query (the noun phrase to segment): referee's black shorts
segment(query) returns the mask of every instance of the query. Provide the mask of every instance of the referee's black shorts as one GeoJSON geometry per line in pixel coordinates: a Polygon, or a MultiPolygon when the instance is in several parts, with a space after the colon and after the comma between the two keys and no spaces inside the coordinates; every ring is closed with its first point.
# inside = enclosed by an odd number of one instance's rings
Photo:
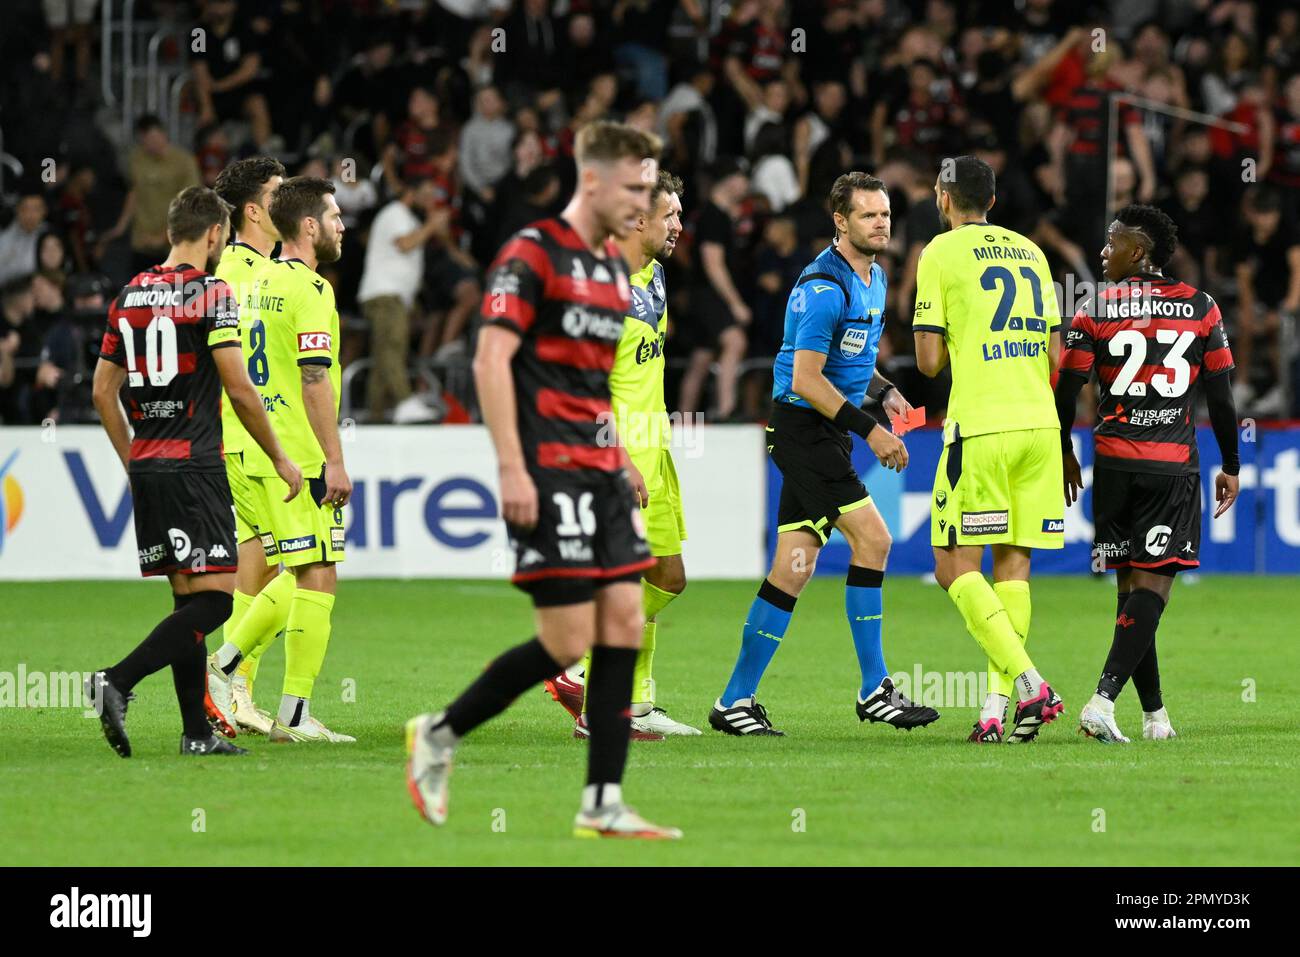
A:
{"type": "Polygon", "coordinates": [[[825,544],[835,523],[841,514],[863,507],[869,502],[869,494],[851,462],[852,438],[815,410],[788,404],[774,403],[766,435],[768,452],[783,478],[778,508],[778,532],[806,530],[825,544]]]}

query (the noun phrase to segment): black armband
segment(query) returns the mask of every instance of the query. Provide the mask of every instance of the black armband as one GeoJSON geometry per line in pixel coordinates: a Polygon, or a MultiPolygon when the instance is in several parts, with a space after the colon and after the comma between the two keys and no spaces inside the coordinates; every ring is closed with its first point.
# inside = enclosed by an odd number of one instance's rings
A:
{"type": "Polygon", "coordinates": [[[860,408],[846,400],[837,412],[833,421],[838,428],[855,433],[865,439],[878,424],[870,415],[860,408]]]}

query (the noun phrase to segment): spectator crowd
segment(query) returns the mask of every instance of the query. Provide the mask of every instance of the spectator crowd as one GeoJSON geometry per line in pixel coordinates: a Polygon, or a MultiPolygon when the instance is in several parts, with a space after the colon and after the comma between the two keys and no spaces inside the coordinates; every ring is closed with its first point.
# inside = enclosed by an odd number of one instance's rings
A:
{"type": "Polygon", "coordinates": [[[465,421],[475,410],[465,366],[473,346],[483,273],[503,240],[531,220],[558,212],[572,188],[574,131],[592,119],[619,119],[663,136],[663,166],[684,180],[685,231],[668,266],[670,407],[723,422],[763,418],[789,289],[802,267],[833,238],[826,196],[839,173],[864,168],[889,186],[894,238],[882,262],[890,281],[881,364],[914,404],[943,409],[945,388],[915,374],[910,326],[918,254],[940,228],[932,191],[943,157],[972,152],[994,166],[999,188],[990,219],[1030,236],[1047,252],[1071,306],[1070,290],[1098,281],[1108,211],[1132,201],[1158,204],[1179,226],[1180,247],[1167,271],[1214,294],[1224,312],[1238,365],[1235,389],[1242,414],[1300,416],[1292,402],[1300,278],[1300,5],[1278,0],[564,0],[139,0],[135,17],[203,38],[200,44],[162,43],[161,60],[189,71],[179,115],[121,117],[99,87],[99,3],[13,0],[0,50],[0,210],[0,422],[82,421],[91,415],[85,393],[107,302],[132,273],[166,256],[165,207],[181,187],[213,181],[230,159],[266,152],[293,172],[332,177],[347,229],[342,260],[330,267],[345,331],[344,365],[362,363],[346,402],[360,419],[465,421]]]}

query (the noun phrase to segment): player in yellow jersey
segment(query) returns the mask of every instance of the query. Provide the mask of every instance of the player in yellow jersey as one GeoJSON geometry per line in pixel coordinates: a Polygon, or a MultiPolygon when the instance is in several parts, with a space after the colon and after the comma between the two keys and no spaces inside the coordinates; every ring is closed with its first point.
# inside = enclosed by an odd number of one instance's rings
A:
{"type": "Polygon", "coordinates": [[[1015,743],[1030,741],[1063,710],[1063,702],[1034,667],[1025,650],[1031,615],[1029,583],[1031,548],[1063,548],[1064,511],[1058,425],[1050,379],[1060,363],[1060,314],[1044,253],[1029,239],[986,221],[997,189],[992,168],[973,155],[944,160],[936,188],[936,202],[947,229],[923,250],[918,266],[914,328],[918,368],[931,377],[950,364],[953,380],[932,502],[932,532],[937,580],[957,606],[968,629],[989,656],[989,691],[969,741],[1001,743],[1011,694],[1017,697],[1014,726],[1005,740],[1015,743]],[[980,565],[985,545],[993,546],[993,587],[984,579],[980,565]]]}
{"type": "MultiPolygon", "coordinates": [[[[700,735],[700,730],[672,719],[656,704],[656,688],[652,670],[657,632],[657,617],[684,589],[687,581],[681,552],[686,530],[678,478],[670,452],[671,434],[664,393],[664,344],[668,319],[663,260],[671,256],[681,231],[681,179],[661,169],[651,193],[649,214],[639,218],[637,229],[616,243],[629,267],[632,298],[610,375],[611,404],[617,436],[627,450],[635,473],[632,484],[640,497],[646,537],[656,564],[644,573],[642,584],[645,625],[634,673],[631,712],[632,738],[657,741],[666,735],[700,735]]],[[[585,719],[585,691],[590,652],[577,666],[544,683],[547,691],[575,717],[575,737],[588,737],[585,719]]]]}
{"type": "MultiPolygon", "coordinates": [[[[259,296],[260,317],[266,332],[263,350],[250,352],[248,362],[261,373],[252,377],[277,435],[289,458],[302,469],[311,493],[285,503],[282,483],[262,454],[246,447],[244,465],[252,491],[267,565],[284,564],[296,579],[285,625],[286,662],[283,696],[268,736],[274,742],[350,742],[356,739],[329,730],[309,712],[309,702],[328,647],[337,580],[336,564],[344,558],[343,510],[353,488],[344,467],[337,421],[340,394],[339,323],[332,286],[314,271],[318,265],[339,259],[344,229],[331,182],[326,179],[298,176],[284,181],[271,203],[270,213],[282,240],[282,256],[262,272],[259,296]]],[[[214,656],[213,666],[228,678],[252,649],[228,640],[214,656]]]]}
{"type": "MultiPolygon", "coordinates": [[[[231,207],[232,241],[224,250],[215,274],[229,285],[239,305],[240,337],[249,376],[255,382],[266,374],[265,361],[250,361],[263,354],[266,331],[260,312],[260,278],[281,238],[269,214],[270,201],[283,181],[285,169],[279,161],[269,157],[252,157],[231,163],[218,177],[214,189],[231,207]]],[[[222,424],[226,469],[234,503],[239,559],[232,613],[225,626],[226,639],[236,644],[252,643],[241,631],[259,637],[269,630],[272,637],[284,627],[294,587],[294,576],[286,571],[277,576],[274,568],[267,565],[259,536],[254,497],[244,469],[244,449],[251,442],[228,401],[223,401],[222,424]]],[[[230,682],[210,668],[208,689],[216,707],[224,709],[229,721],[250,732],[269,734],[272,716],[253,705],[252,688],[261,651],[266,646],[258,640],[253,653],[247,654],[230,682]]]]}

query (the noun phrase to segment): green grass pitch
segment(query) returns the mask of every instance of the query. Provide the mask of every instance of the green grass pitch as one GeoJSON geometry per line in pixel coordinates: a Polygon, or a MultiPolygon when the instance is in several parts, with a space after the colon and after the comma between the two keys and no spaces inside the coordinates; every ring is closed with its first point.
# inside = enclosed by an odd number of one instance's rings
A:
{"type": "MultiPolygon", "coordinates": [[[[436,831],[418,818],[404,790],[402,725],[410,715],[441,706],[501,650],[531,634],[530,606],[506,584],[486,582],[342,582],[331,645],[312,708],[326,723],[360,738],[351,746],[278,746],[246,737],[252,757],[186,761],[178,758],[179,723],[168,673],[146,679],[128,716],[135,757],[124,761],[110,752],[95,721],[72,709],[0,708],[0,847],[7,865],[531,865],[535,864],[844,865],[898,864],[1295,865],[1300,828],[1295,580],[1206,576],[1196,585],[1177,585],[1159,635],[1166,700],[1180,740],[1143,743],[1136,694],[1127,689],[1117,709],[1133,745],[1105,747],[1077,735],[1075,721],[1105,657],[1113,616],[1113,585],[1081,578],[1036,580],[1030,653],[1067,701],[1067,715],[1031,747],[979,747],[965,743],[974,708],[946,708],[939,723],[910,733],[859,724],[852,709],[858,673],[843,614],[841,581],[816,579],[805,593],[760,694],[786,739],[737,739],[718,735],[633,744],[626,784],[627,798],[651,819],[681,826],[687,837],[677,844],[577,841],[568,836],[584,772],[585,744],[571,739],[568,716],[538,688],[469,739],[459,751],[448,825],[436,831]]],[[[0,673],[90,671],[120,658],[171,605],[163,587],[144,583],[7,583],[0,587],[0,673]]],[[[697,582],[662,617],[656,666],[661,704],[679,718],[700,725],[727,678],[754,582],[697,582]]],[[[984,659],[938,587],[901,577],[886,582],[886,652],[891,671],[980,671],[984,659]]],[[[279,644],[268,655],[257,685],[263,707],[277,703],[283,655],[279,644]]]]}

